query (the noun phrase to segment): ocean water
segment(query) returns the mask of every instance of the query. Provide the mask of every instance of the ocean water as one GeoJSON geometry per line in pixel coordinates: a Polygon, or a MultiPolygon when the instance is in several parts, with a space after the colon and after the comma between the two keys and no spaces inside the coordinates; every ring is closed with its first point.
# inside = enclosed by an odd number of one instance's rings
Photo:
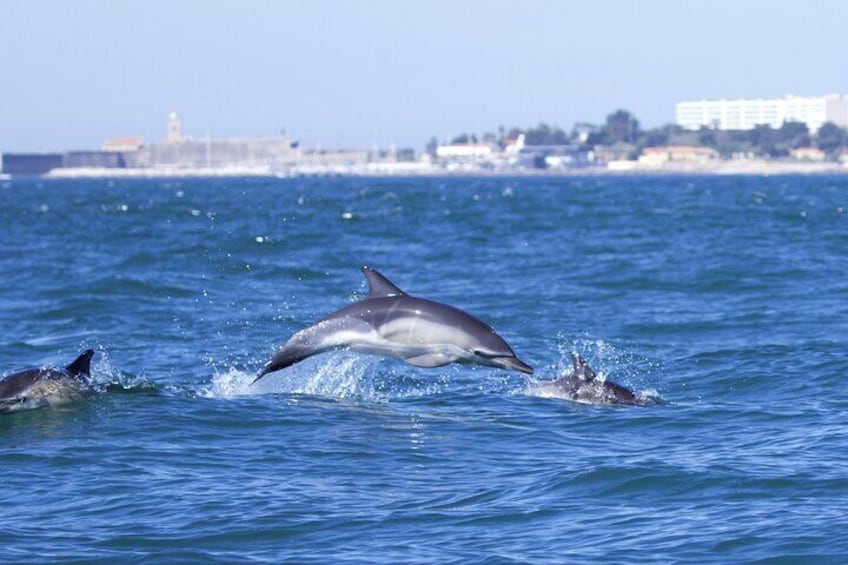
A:
{"type": "Polygon", "coordinates": [[[42,364],[66,366],[83,348],[94,347],[94,395],[64,407],[0,415],[0,561],[114,563],[373,563],[822,562],[848,561],[848,176],[660,177],[400,178],[6,181],[0,187],[0,375],[42,364]],[[319,355],[249,386],[254,374],[291,333],[366,294],[361,265],[376,267],[408,293],[456,305],[491,324],[537,372],[532,376],[484,367],[413,368],[399,361],[339,352],[319,355]],[[570,351],[579,351],[605,377],[663,400],[657,406],[634,408],[585,406],[532,395],[532,386],[568,369],[570,351]]]}

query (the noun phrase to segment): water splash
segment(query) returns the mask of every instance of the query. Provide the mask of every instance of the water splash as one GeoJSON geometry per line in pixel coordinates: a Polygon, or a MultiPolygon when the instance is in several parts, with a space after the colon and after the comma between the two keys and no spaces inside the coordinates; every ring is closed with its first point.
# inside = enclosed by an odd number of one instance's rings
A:
{"type": "Polygon", "coordinates": [[[386,402],[392,400],[436,394],[444,390],[449,380],[449,376],[442,372],[425,377],[419,376],[415,370],[398,369],[389,365],[394,361],[344,352],[335,352],[316,358],[308,359],[283,371],[271,374],[254,383],[257,374],[233,368],[215,374],[211,382],[197,391],[200,396],[211,398],[231,398],[246,395],[271,394],[309,395],[337,399],[351,399],[372,402],[386,402]]]}
{"type": "Polygon", "coordinates": [[[215,373],[209,383],[194,391],[199,397],[214,398],[232,398],[248,395],[282,394],[315,396],[339,400],[379,403],[428,397],[454,393],[522,395],[526,385],[525,376],[487,368],[451,365],[437,369],[420,369],[409,366],[399,361],[341,351],[337,351],[303,361],[282,371],[273,373],[254,383],[257,374],[232,367],[215,373]]]}
{"type": "Polygon", "coordinates": [[[107,349],[102,346],[95,346],[96,354],[91,364],[90,377],[90,386],[95,393],[110,392],[154,391],[159,389],[157,385],[137,375],[122,370],[113,362],[107,349]]]}
{"type": "MultiPolygon", "coordinates": [[[[616,344],[601,339],[584,336],[570,336],[560,333],[557,337],[558,360],[553,364],[556,377],[569,373],[573,370],[572,351],[580,354],[596,372],[597,379],[603,382],[609,378],[615,382],[631,389],[641,400],[651,403],[663,403],[662,399],[654,384],[658,374],[663,370],[661,364],[624,349],[616,344]]],[[[545,381],[534,379],[529,381],[525,393],[534,396],[549,397],[544,386],[545,381]]]]}

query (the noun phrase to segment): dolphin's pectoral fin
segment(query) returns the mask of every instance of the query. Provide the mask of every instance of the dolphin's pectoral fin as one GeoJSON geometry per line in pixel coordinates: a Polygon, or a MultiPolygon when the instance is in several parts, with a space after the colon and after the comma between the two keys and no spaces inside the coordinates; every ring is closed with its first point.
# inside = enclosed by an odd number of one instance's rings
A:
{"type": "Polygon", "coordinates": [[[414,366],[424,368],[433,368],[447,365],[457,360],[457,357],[442,353],[433,353],[431,354],[427,354],[405,358],[406,362],[414,366]]]}

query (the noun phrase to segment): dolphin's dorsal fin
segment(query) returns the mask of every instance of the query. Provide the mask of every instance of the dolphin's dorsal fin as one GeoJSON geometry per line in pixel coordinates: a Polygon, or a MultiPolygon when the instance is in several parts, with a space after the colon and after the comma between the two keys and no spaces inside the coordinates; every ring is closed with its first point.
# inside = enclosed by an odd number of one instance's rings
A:
{"type": "Polygon", "coordinates": [[[72,376],[76,377],[82,375],[88,376],[90,373],[90,365],[91,359],[94,353],[93,349],[89,349],[84,352],[74,361],[66,367],[67,372],[72,376]]]}
{"type": "Polygon", "coordinates": [[[595,372],[581,356],[575,352],[571,352],[574,370],[574,374],[578,377],[590,382],[596,378],[595,372]]]}
{"type": "Polygon", "coordinates": [[[405,293],[380,273],[374,269],[363,265],[362,271],[366,278],[369,286],[369,290],[368,299],[374,298],[403,296],[405,293]]]}

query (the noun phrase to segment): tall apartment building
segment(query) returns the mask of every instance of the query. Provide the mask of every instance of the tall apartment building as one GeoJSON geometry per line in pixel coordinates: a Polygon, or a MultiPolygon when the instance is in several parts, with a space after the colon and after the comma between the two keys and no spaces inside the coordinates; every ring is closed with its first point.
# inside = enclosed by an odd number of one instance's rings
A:
{"type": "Polygon", "coordinates": [[[805,123],[811,133],[815,133],[825,122],[832,122],[841,127],[848,127],[848,95],[833,95],[813,97],[786,96],[774,99],[727,99],[687,101],[676,103],[675,120],[676,124],[686,129],[696,130],[704,126],[724,130],[749,130],[758,125],[766,124],[776,129],[781,127],[784,122],[796,121],[805,123]]]}

